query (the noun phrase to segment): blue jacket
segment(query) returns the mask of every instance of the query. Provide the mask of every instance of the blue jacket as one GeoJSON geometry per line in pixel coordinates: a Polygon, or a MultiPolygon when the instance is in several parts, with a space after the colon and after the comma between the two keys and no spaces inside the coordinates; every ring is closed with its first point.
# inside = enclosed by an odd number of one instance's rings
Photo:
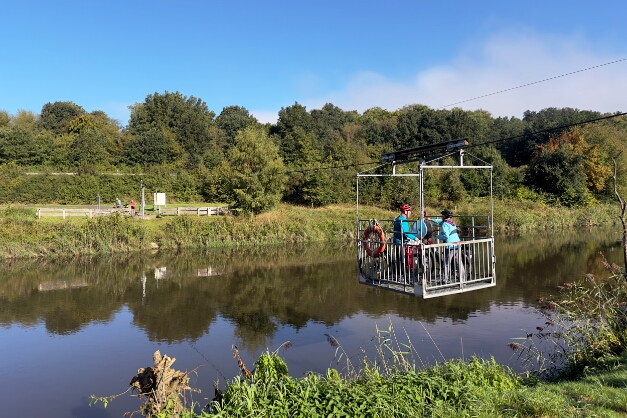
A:
{"type": "MultiPolygon", "coordinates": [[[[441,233],[436,236],[437,238],[445,243],[455,243],[461,241],[458,235],[457,227],[446,222],[442,219],[435,218],[431,221],[436,224],[441,225],[441,233]]],[[[454,248],[458,246],[450,246],[454,248]]]]}
{"type": "Polygon", "coordinates": [[[410,240],[416,240],[416,235],[410,233],[409,223],[405,217],[401,214],[394,220],[394,233],[393,242],[396,244],[403,244],[410,240]]]}

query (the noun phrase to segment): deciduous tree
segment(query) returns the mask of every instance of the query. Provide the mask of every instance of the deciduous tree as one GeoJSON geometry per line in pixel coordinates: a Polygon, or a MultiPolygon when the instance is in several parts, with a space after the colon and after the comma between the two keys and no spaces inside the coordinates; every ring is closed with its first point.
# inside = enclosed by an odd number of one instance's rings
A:
{"type": "Polygon", "coordinates": [[[52,131],[56,136],[66,132],[70,122],[75,118],[86,113],[84,108],[70,101],[58,101],[53,103],[46,103],[42,108],[40,120],[41,126],[45,129],[52,131]]]}
{"type": "Polygon", "coordinates": [[[235,144],[227,153],[227,158],[223,163],[220,171],[226,174],[224,187],[229,196],[232,204],[244,212],[258,214],[271,209],[279,202],[282,196],[285,184],[284,165],[279,155],[278,148],[272,141],[263,127],[255,126],[250,126],[237,134],[235,144]]]}
{"type": "Polygon", "coordinates": [[[212,138],[210,129],[214,122],[215,112],[209,110],[205,102],[193,96],[187,97],[178,92],[170,93],[166,91],[164,94],[155,93],[147,96],[144,103],[137,103],[129,107],[131,112],[128,129],[131,134],[135,135],[147,132],[152,129],[167,130],[173,133],[177,141],[189,155],[200,156],[208,149],[212,138]]]}

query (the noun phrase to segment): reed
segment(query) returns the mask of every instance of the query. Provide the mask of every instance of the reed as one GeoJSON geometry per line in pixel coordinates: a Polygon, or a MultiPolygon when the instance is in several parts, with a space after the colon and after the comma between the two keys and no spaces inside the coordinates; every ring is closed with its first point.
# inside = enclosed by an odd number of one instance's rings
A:
{"type": "Polygon", "coordinates": [[[566,283],[558,288],[559,294],[539,301],[542,311],[546,319],[544,323],[539,325],[534,332],[528,332],[509,345],[513,350],[518,352],[519,357],[532,371],[534,375],[547,380],[572,379],[600,370],[607,370],[615,366],[615,358],[627,349],[627,275],[617,266],[603,261],[612,274],[607,280],[600,280],[588,273],[584,279],[566,283]]]}

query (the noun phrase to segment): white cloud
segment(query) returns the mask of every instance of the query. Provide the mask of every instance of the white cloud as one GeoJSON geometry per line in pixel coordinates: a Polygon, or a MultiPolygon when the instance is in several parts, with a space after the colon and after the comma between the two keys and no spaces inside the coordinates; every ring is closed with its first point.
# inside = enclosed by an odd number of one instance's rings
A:
{"type": "Polygon", "coordinates": [[[356,73],[343,89],[319,96],[298,101],[310,109],[319,108],[329,101],[345,110],[357,110],[361,112],[373,106],[394,110],[409,104],[423,104],[437,108],[485,95],[490,95],[455,105],[469,110],[482,109],[490,111],[493,116],[515,116],[520,118],[525,110],[539,110],[549,107],[567,107],[605,112],[627,111],[627,60],[520,88],[512,88],[596,66],[627,57],[627,50],[621,55],[605,52],[588,44],[579,37],[540,36],[536,34],[502,34],[489,40],[477,48],[469,48],[449,64],[420,71],[413,78],[405,80],[393,80],[383,75],[365,71],[356,73]],[[512,90],[493,95],[489,94],[508,89],[512,90]]]}
{"type": "Polygon", "coordinates": [[[276,123],[278,119],[278,111],[253,110],[249,112],[261,123],[276,123]]]}

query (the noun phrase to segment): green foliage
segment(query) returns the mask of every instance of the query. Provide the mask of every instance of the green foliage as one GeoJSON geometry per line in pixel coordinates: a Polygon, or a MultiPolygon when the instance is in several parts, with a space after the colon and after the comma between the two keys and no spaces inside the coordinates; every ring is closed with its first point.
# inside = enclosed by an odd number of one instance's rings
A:
{"type": "Polygon", "coordinates": [[[156,128],[151,128],[148,130],[140,133],[132,137],[125,150],[124,161],[130,165],[150,166],[154,165],[165,164],[178,159],[183,152],[176,140],[173,133],[169,131],[156,128]]]}
{"type": "Polygon", "coordinates": [[[72,166],[79,168],[88,167],[100,167],[104,166],[108,160],[105,149],[105,138],[103,134],[95,129],[85,129],[75,136],[74,140],[71,145],[68,157],[72,166]]]}
{"type": "MultiPolygon", "coordinates": [[[[228,417],[253,416],[284,417],[298,415],[317,417],[336,416],[371,416],[386,417],[439,415],[446,410],[450,414],[462,412],[468,414],[475,411],[480,399],[493,392],[515,390],[521,386],[521,381],[509,370],[497,364],[493,359],[485,361],[474,357],[468,362],[460,361],[449,361],[417,371],[406,359],[412,343],[395,346],[388,337],[394,334],[391,327],[386,331],[378,330],[376,339],[379,343],[379,359],[374,362],[365,361],[363,371],[352,373],[350,377],[343,377],[334,369],[329,369],[325,377],[311,373],[298,380],[287,375],[287,366],[276,354],[264,353],[257,361],[257,369],[251,380],[235,380],[228,383],[226,392],[207,406],[214,415],[228,417]]],[[[334,337],[327,335],[328,341],[339,350],[343,352],[339,343],[334,337]]]]}
{"type": "MultiPolygon", "coordinates": [[[[460,108],[437,110],[416,103],[392,112],[376,107],[359,114],[354,111],[345,111],[331,103],[309,111],[302,105],[296,103],[280,110],[276,125],[267,124],[263,127],[278,149],[289,175],[281,197],[284,201],[315,207],[338,203],[352,203],[355,198],[355,174],[362,163],[379,160],[383,152],[467,136],[473,146],[513,136],[518,138],[496,143],[496,147],[472,147],[467,152],[494,166],[493,189],[495,197],[517,199],[524,190],[524,199],[572,207],[595,205],[597,201],[615,200],[610,174],[613,158],[627,138],[627,124],[622,117],[587,126],[579,137],[570,130],[560,149],[550,147],[550,138],[561,134],[550,129],[563,124],[577,122],[600,115],[596,112],[550,108],[535,112],[526,112],[524,118],[494,118],[486,111],[466,111],[460,108]],[[537,130],[548,130],[541,134],[532,134],[537,130]]],[[[152,183],[187,198],[200,195],[207,200],[234,201],[256,193],[259,201],[263,187],[259,185],[242,194],[226,187],[226,169],[237,171],[226,159],[228,150],[234,146],[237,135],[252,126],[261,126],[243,106],[226,106],[218,116],[199,98],[167,92],[148,95],[144,102],[132,106],[128,128],[123,129],[102,111],[86,113],[83,108],[71,102],[46,103],[41,116],[21,110],[15,116],[0,112],[0,164],[13,163],[25,172],[74,172],[93,175],[104,172],[159,172],[162,178],[152,183]],[[187,185],[168,180],[167,176],[186,177],[187,185]]],[[[487,195],[488,171],[464,170],[459,173],[425,175],[425,193],[432,204],[460,203],[487,195]]],[[[395,206],[399,201],[415,201],[414,185],[400,186],[388,180],[363,180],[359,196],[370,203],[385,207],[395,206]]],[[[99,192],[98,188],[72,193],[72,182],[60,181],[63,185],[55,196],[48,191],[17,190],[10,183],[1,186],[8,193],[0,196],[0,201],[11,202],[14,197],[23,202],[78,202],[76,196],[92,196],[99,192]]],[[[618,191],[627,187],[625,153],[618,160],[618,191]]],[[[31,183],[16,178],[14,183],[31,183]]]]}
{"type": "Polygon", "coordinates": [[[534,373],[547,379],[572,378],[597,370],[607,370],[608,360],[627,349],[627,312],[625,308],[627,301],[627,278],[618,266],[605,263],[606,267],[614,273],[608,280],[600,281],[591,274],[587,274],[584,280],[567,283],[560,287],[560,294],[540,301],[547,320],[543,326],[537,328],[538,333],[527,333],[527,338],[518,338],[521,342],[514,342],[510,346],[519,352],[519,357],[524,363],[534,368],[534,373]],[[553,343],[547,346],[546,341],[553,343]]]}
{"type": "Polygon", "coordinates": [[[281,200],[285,182],[284,168],[283,163],[279,155],[277,146],[272,142],[263,128],[250,126],[236,136],[236,145],[227,152],[227,159],[224,163],[223,170],[227,176],[224,190],[230,193],[230,201],[239,209],[244,212],[259,214],[272,208],[281,200]]]}
{"type": "Polygon", "coordinates": [[[13,163],[22,166],[35,166],[44,164],[52,151],[53,145],[52,138],[44,134],[36,134],[30,131],[25,130],[16,126],[13,126],[7,129],[0,130],[0,164],[13,163]]]}
{"type": "Polygon", "coordinates": [[[249,113],[249,112],[246,108],[238,106],[228,106],[223,108],[222,112],[217,117],[215,121],[217,126],[225,133],[227,146],[228,147],[232,146],[235,142],[236,135],[241,131],[250,125],[258,124],[257,119],[249,113]]]}
{"type": "Polygon", "coordinates": [[[53,103],[47,103],[42,107],[40,123],[43,128],[44,129],[52,131],[55,135],[59,135],[63,133],[67,133],[70,122],[75,118],[86,113],[82,107],[70,101],[62,102],[58,101],[53,103]]]}
{"type": "Polygon", "coordinates": [[[170,93],[166,91],[164,94],[155,93],[147,96],[144,102],[130,106],[131,113],[128,128],[129,132],[134,135],[145,133],[153,129],[168,131],[172,133],[181,147],[190,155],[195,156],[202,155],[208,148],[212,140],[212,132],[211,127],[214,122],[215,112],[209,110],[205,102],[193,96],[187,97],[178,92],[170,93]]]}
{"type": "Polygon", "coordinates": [[[543,191],[557,197],[565,196],[564,203],[568,206],[584,205],[585,177],[583,170],[583,163],[584,159],[582,155],[575,153],[567,145],[563,145],[554,150],[547,148],[542,149],[538,154],[530,163],[525,172],[525,180],[526,184],[538,190],[543,191]]]}
{"type": "Polygon", "coordinates": [[[4,128],[8,126],[11,120],[10,116],[8,112],[3,110],[0,110],[0,128],[4,128]]]}

